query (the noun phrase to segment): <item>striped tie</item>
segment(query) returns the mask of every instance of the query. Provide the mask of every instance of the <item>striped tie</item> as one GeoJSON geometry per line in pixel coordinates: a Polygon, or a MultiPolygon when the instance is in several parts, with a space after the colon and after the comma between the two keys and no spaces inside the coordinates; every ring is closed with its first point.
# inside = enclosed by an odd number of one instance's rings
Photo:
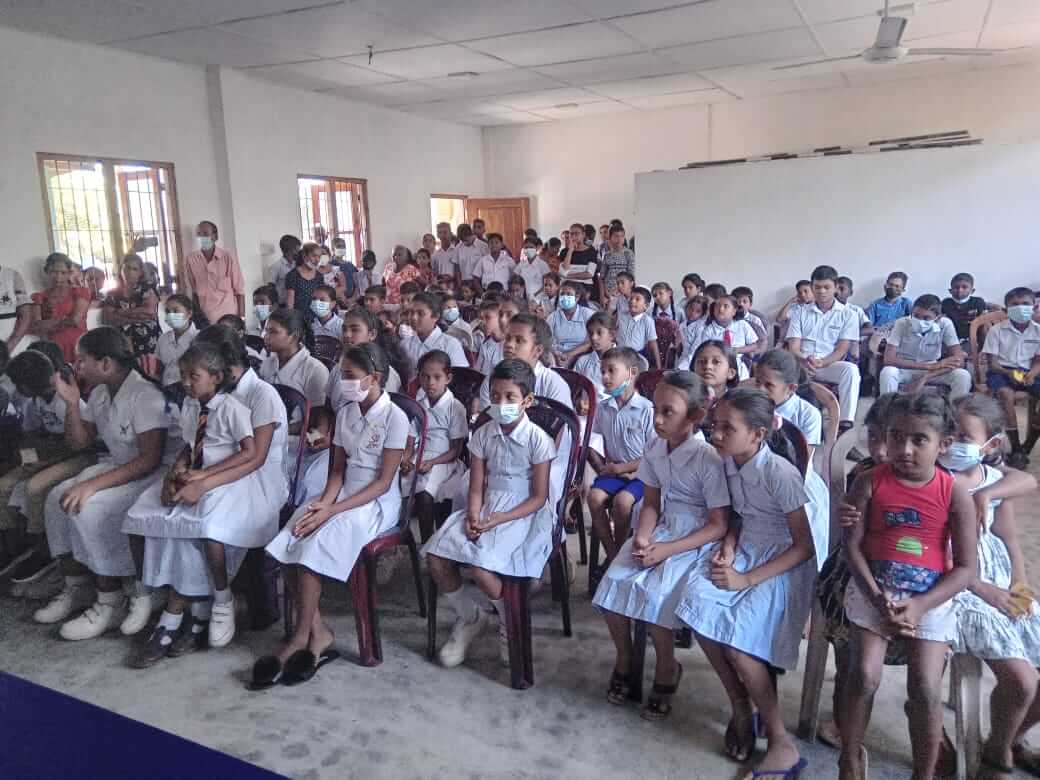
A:
{"type": "Polygon", "coordinates": [[[208,418],[209,410],[207,406],[202,405],[200,409],[193,450],[192,469],[198,470],[203,468],[203,446],[208,418]]]}

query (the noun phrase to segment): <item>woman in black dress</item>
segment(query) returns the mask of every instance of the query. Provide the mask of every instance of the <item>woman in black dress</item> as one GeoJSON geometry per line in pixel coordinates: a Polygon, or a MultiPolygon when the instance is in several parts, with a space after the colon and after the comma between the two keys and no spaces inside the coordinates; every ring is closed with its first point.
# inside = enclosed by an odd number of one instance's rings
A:
{"type": "Polygon", "coordinates": [[[120,264],[118,276],[119,285],[104,297],[102,319],[105,324],[121,329],[130,339],[134,356],[138,358],[153,354],[161,331],[158,319],[159,296],[155,284],[146,276],[144,260],[138,255],[132,253],[125,256],[120,264]]]}

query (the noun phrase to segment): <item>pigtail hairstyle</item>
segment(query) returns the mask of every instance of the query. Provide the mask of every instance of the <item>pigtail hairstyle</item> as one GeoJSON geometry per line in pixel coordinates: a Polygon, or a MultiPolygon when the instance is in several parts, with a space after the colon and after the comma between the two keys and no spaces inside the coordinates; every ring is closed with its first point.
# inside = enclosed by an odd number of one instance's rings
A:
{"type": "Polygon", "coordinates": [[[774,349],[763,354],[756,364],[756,367],[761,367],[774,371],[781,377],[785,384],[796,385],[795,394],[818,409],[820,407],[810,385],[810,381],[807,371],[791,352],[785,349],[774,349]]]}
{"type": "Polygon", "coordinates": [[[741,413],[748,426],[754,428],[764,428],[767,432],[765,442],[774,453],[784,458],[797,467],[796,448],[784,433],[781,426],[777,426],[778,416],[775,411],[775,405],[771,398],[761,389],[749,387],[739,387],[728,391],[721,400],[741,413]]]}

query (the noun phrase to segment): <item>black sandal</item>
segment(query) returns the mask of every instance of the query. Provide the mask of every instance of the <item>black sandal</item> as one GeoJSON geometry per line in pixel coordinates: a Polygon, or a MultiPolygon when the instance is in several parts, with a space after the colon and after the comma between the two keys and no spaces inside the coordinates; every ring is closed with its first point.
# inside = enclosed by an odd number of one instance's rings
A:
{"type": "Polygon", "coordinates": [[[759,733],[759,714],[755,711],[749,720],[749,725],[743,734],[738,734],[735,719],[731,718],[727,726],[724,738],[725,753],[730,758],[739,763],[744,763],[750,758],[755,749],[759,733]]]}
{"type": "Polygon", "coordinates": [[[257,660],[253,667],[251,680],[246,689],[252,691],[261,691],[279,684],[284,674],[283,666],[276,656],[264,656],[257,660]]]}
{"type": "Polygon", "coordinates": [[[671,699],[677,691],[683,675],[683,666],[676,662],[677,670],[675,682],[671,684],[662,684],[655,682],[645,705],[641,712],[641,718],[650,721],[659,721],[668,717],[673,709],[671,699]]]}
{"type": "Polygon", "coordinates": [[[340,653],[334,649],[328,648],[316,658],[310,650],[300,650],[292,654],[286,662],[282,676],[282,683],[287,686],[293,686],[311,680],[320,668],[330,662],[336,660],[340,657],[340,653]]]}
{"type": "Polygon", "coordinates": [[[631,690],[631,685],[628,675],[619,672],[615,670],[612,674],[606,696],[608,702],[614,705],[622,705],[626,703],[631,690]]]}

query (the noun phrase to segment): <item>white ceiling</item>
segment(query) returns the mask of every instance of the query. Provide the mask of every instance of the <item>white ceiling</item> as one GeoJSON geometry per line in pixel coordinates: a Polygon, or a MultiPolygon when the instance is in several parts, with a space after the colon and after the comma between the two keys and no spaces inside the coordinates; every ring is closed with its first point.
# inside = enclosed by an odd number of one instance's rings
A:
{"type": "Polygon", "coordinates": [[[1040,0],[918,0],[904,39],[911,46],[1015,49],[992,57],[909,57],[894,65],[870,65],[858,59],[777,72],[775,66],[855,54],[874,42],[882,0],[299,0],[0,0],[0,24],[185,62],[238,68],[263,79],[395,108],[410,113],[477,125],[529,123],[642,109],[728,101],[815,89],[846,88],[895,79],[924,77],[1040,60],[1040,0]]]}

